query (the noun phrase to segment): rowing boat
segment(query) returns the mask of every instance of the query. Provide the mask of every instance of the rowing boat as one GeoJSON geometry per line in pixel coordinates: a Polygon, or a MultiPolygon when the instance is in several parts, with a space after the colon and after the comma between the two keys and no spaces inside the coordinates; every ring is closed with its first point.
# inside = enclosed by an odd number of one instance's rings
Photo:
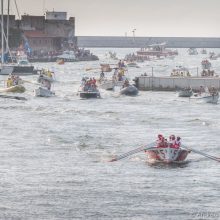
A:
{"type": "Polygon", "coordinates": [[[24,86],[20,85],[16,85],[14,86],[13,86],[1,89],[0,92],[4,92],[19,93],[24,93],[25,91],[26,90],[24,86]]]}
{"type": "Polygon", "coordinates": [[[181,148],[177,148],[167,147],[166,148],[160,147],[155,147],[155,148],[148,150],[145,151],[146,154],[148,158],[148,161],[151,163],[161,162],[166,163],[179,163],[183,162],[186,158],[188,154],[190,151],[187,150],[180,147],[181,148]]]}

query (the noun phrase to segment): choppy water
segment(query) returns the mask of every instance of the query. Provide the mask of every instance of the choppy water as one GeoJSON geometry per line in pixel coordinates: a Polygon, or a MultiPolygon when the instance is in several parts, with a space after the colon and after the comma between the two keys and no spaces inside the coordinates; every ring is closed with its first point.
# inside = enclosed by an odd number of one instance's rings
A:
{"type": "MultiPolygon", "coordinates": [[[[56,97],[50,98],[34,98],[32,92],[35,86],[27,83],[27,91],[24,95],[29,101],[21,101],[5,99],[0,99],[0,117],[1,121],[0,146],[0,219],[127,219],[151,219],[155,220],[166,219],[170,220],[183,219],[220,219],[220,164],[192,153],[188,157],[187,163],[179,167],[161,166],[149,166],[143,153],[138,154],[126,159],[112,163],[107,162],[112,156],[126,152],[143,144],[152,142],[158,133],[162,133],[168,136],[173,133],[181,136],[185,144],[204,152],[220,157],[220,146],[219,142],[220,126],[220,105],[204,104],[191,102],[187,99],[178,98],[174,92],[142,92],[136,97],[119,97],[115,92],[101,91],[102,99],[88,100],[81,100],[77,95],[77,91],[81,77],[85,75],[84,68],[97,67],[100,62],[106,62],[103,55],[110,49],[93,49],[92,51],[101,57],[101,61],[83,63],[68,63],[64,65],[36,64],[40,67],[54,68],[58,82],[53,87],[56,93],[56,97]]],[[[157,75],[168,75],[175,66],[181,64],[190,68],[199,66],[202,59],[206,55],[188,56],[183,48],[179,56],[172,60],[162,60],[140,64],[142,68],[134,69],[129,69],[128,75],[131,79],[150,70],[152,65],[157,75]]],[[[114,49],[121,58],[133,49],[114,49]]],[[[219,60],[211,62],[213,67],[220,72],[219,60]]],[[[31,76],[25,79],[32,80],[36,79],[31,76]]],[[[87,73],[89,77],[94,73],[87,73]]]]}

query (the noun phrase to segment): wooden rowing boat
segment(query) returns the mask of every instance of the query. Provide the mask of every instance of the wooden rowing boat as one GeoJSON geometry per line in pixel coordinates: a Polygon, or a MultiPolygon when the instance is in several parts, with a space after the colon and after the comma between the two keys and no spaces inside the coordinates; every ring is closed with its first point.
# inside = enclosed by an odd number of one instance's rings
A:
{"type": "Polygon", "coordinates": [[[14,86],[13,86],[1,89],[0,92],[4,92],[9,93],[7,92],[16,93],[24,93],[26,89],[25,88],[24,86],[20,85],[16,85],[14,86]]]}
{"type": "Polygon", "coordinates": [[[148,150],[145,151],[146,154],[148,158],[148,161],[151,163],[161,162],[166,163],[179,163],[183,162],[186,158],[190,151],[187,150],[180,147],[181,148],[175,148],[169,147],[163,148],[165,147],[155,147],[155,148],[148,150]]]}

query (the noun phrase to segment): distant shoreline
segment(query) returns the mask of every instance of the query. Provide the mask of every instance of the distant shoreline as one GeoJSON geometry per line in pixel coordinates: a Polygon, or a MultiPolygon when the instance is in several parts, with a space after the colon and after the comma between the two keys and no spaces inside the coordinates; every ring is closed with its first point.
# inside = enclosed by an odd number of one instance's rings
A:
{"type": "Polygon", "coordinates": [[[140,37],[106,36],[77,36],[77,40],[79,48],[80,47],[99,47],[120,48],[138,48],[145,47],[150,44],[166,42],[167,44],[167,48],[188,48],[192,47],[199,48],[220,48],[220,38],[210,37],[204,38],[206,37],[140,37]]]}

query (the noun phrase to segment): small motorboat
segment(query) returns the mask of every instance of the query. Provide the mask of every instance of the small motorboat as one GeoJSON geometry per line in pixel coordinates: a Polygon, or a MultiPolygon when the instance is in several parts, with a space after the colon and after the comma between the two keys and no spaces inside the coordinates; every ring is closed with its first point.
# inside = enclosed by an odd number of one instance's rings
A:
{"type": "Polygon", "coordinates": [[[137,88],[133,85],[129,85],[125,87],[120,90],[120,94],[123,95],[132,96],[136,96],[138,93],[139,92],[137,88]]]}
{"type": "Polygon", "coordinates": [[[152,163],[161,162],[170,164],[171,163],[179,163],[183,162],[186,158],[189,152],[189,151],[180,147],[181,148],[174,148],[167,146],[169,147],[163,148],[165,147],[156,147],[152,149],[148,150],[145,151],[146,154],[148,158],[148,162],[152,163]]]}
{"type": "Polygon", "coordinates": [[[19,93],[24,93],[26,90],[24,86],[20,85],[14,85],[16,86],[12,86],[5,88],[1,89],[0,92],[4,92],[19,93]]]}
{"type": "Polygon", "coordinates": [[[203,94],[198,93],[194,93],[193,96],[190,97],[191,99],[204,102],[207,103],[217,104],[219,98],[219,94],[218,92],[216,93],[201,93],[203,94]]]}
{"type": "Polygon", "coordinates": [[[55,95],[55,92],[52,91],[44,87],[40,86],[39,88],[34,90],[34,96],[37,97],[50,97],[55,95]]]}
{"type": "Polygon", "coordinates": [[[178,97],[190,97],[194,94],[193,93],[192,89],[184,89],[179,91],[178,92],[178,97]]]}

